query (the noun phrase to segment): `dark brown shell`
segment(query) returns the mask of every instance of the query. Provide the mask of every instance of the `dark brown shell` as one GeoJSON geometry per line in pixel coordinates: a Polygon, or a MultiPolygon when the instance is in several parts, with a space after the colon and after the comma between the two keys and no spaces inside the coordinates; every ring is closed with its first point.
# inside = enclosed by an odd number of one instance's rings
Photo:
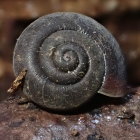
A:
{"type": "Polygon", "coordinates": [[[108,96],[117,97],[121,97],[126,93],[125,89],[126,85],[125,80],[125,72],[124,59],[121,52],[118,44],[110,33],[101,25],[94,20],[86,16],[80,14],[74,13],[64,12],[66,13],[54,13],[40,18],[35,21],[27,27],[18,39],[14,52],[14,71],[16,75],[24,68],[27,69],[27,73],[23,89],[24,94],[34,102],[46,108],[57,110],[65,110],[74,109],[80,106],[86,102],[93,97],[96,92],[104,94],[108,96]]]}

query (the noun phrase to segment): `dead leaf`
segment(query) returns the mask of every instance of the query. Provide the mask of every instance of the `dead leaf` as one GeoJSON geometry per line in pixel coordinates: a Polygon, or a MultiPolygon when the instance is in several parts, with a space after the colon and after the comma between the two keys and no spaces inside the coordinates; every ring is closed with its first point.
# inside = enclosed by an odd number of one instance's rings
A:
{"type": "Polygon", "coordinates": [[[13,82],[11,86],[7,91],[9,93],[13,93],[19,89],[19,88],[23,83],[23,81],[26,75],[27,71],[26,69],[23,69],[19,74],[15,80],[13,82]]]}

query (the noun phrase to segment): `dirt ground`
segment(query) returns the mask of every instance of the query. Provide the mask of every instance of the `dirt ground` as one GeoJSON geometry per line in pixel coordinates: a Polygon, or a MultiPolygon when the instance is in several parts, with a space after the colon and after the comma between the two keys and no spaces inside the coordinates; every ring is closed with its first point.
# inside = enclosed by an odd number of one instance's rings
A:
{"type": "Polygon", "coordinates": [[[140,138],[140,88],[137,88],[137,91],[129,94],[122,98],[116,99],[105,97],[106,96],[97,95],[90,105],[85,106],[82,112],[75,112],[81,115],[74,115],[73,113],[69,114],[58,115],[39,108],[31,103],[19,105],[18,102],[20,98],[19,96],[11,97],[4,101],[0,103],[0,138],[4,140],[139,140],[140,138]]]}

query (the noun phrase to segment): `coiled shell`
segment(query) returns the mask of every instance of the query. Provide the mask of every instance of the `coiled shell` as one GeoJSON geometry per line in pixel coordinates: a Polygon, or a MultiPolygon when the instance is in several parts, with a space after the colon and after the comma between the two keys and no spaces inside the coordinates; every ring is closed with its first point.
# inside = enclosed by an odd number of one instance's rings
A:
{"type": "Polygon", "coordinates": [[[93,97],[95,93],[100,93],[108,96],[115,97],[119,97],[123,96],[126,92],[125,72],[124,59],[121,52],[118,44],[112,35],[101,25],[94,20],[86,16],[80,14],[74,13],[64,12],[66,13],[54,13],[40,18],[35,21],[26,28],[20,36],[17,41],[16,46],[14,52],[14,58],[13,62],[15,75],[17,75],[23,68],[27,69],[27,74],[25,78],[25,82],[23,88],[24,94],[34,102],[46,108],[57,110],[65,110],[74,109],[80,106],[85,103],[93,97]]]}

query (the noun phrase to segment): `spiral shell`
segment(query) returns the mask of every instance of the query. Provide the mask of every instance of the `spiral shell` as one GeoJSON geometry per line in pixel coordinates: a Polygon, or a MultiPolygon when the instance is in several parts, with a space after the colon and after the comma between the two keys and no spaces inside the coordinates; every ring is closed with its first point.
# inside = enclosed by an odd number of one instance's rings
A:
{"type": "Polygon", "coordinates": [[[27,73],[23,89],[24,94],[30,99],[34,102],[46,108],[57,110],[65,110],[74,109],[80,106],[88,101],[93,97],[95,93],[101,93],[110,96],[114,97],[118,97],[122,96],[126,93],[125,88],[126,83],[125,80],[125,74],[124,59],[120,50],[118,44],[110,33],[101,25],[94,20],[86,16],[80,14],[74,13],[64,12],[66,13],[54,13],[40,18],[35,21],[28,26],[22,33],[17,41],[16,46],[14,52],[14,71],[16,75],[24,68],[27,69],[27,73]]]}

